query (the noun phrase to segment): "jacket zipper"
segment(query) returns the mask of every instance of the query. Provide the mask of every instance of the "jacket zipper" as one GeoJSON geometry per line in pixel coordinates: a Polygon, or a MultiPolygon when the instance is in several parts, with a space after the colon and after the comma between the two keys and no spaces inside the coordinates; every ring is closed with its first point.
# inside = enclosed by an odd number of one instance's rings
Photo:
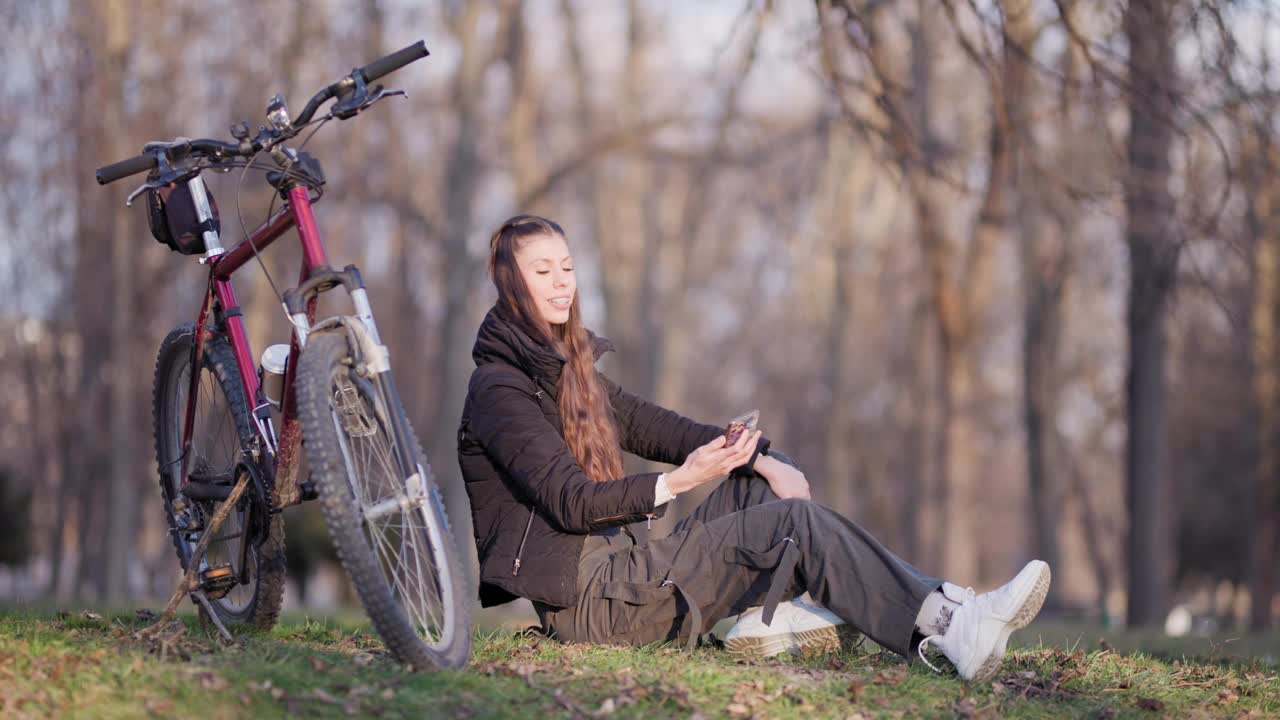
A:
{"type": "MultiPolygon", "coordinates": [[[[513,563],[512,575],[517,577],[521,566],[521,559],[528,535],[530,531],[534,517],[535,511],[531,509],[529,519],[527,523],[513,563]]],[[[540,401],[545,393],[539,388],[534,395],[540,401]]]]}
{"type": "Polygon", "coordinates": [[[521,566],[521,558],[526,541],[532,524],[535,511],[531,509],[529,519],[525,529],[519,546],[517,551],[517,555],[514,561],[512,575],[517,577],[521,566]]]}

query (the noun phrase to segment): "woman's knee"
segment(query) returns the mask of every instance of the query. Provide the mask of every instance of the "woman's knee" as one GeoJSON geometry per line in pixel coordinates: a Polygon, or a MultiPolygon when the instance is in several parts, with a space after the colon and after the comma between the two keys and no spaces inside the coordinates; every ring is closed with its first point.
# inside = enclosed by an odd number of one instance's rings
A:
{"type": "Polygon", "coordinates": [[[823,542],[821,528],[829,527],[830,523],[824,519],[824,515],[833,511],[817,502],[811,499],[797,498],[787,498],[777,502],[785,508],[785,516],[788,520],[787,523],[797,540],[823,542]]]}
{"type": "Polygon", "coordinates": [[[748,473],[736,477],[731,476],[725,481],[734,483],[734,493],[740,510],[779,500],[778,496],[774,494],[766,479],[755,473],[748,473]]]}
{"type": "Polygon", "coordinates": [[[822,510],[822,506],[810,499],[792,498],[786,498],[765,503],[747,509],[744,520],[753,523],[767,523],[776,522],[782,525],[791,525],[822,510]]]}

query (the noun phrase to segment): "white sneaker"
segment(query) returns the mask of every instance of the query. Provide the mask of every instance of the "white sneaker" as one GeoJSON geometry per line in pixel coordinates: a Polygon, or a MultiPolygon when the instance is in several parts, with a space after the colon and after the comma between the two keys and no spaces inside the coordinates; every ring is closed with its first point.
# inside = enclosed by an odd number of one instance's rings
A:
{"type": "Polygon", "coordinates": [[[757,658],[773,656],[783,652],[793,652],[809,649],[822,652],[836,651],[844,644],[852,645],[859,633],[832,612],[818,605],[797,598],[777,604],[771,625],[767,626],[762,621],[763,607],[754,607],[741,614],[736,623],[725,636],[725,650],[734,656],[757,658]]]}
{"type": "Polygon", "coordinates": [[[924,656],[925,645],[932,643],[954,664],[960,676],[966,680],[983,682],[990,679],[998,672],[1004,657],[1007,641],[1012,631],[1029,625],[1042,607],[1050,585],[1051,575],[1049,566],[1044,561],[1032,560],[1012,580],[995,591],[976,596],[971,589],[967,589],[965,601],[953,612],[946,634],[926,637],[919,645],[920,658],[932,669],[937,670],[924,656]]]}

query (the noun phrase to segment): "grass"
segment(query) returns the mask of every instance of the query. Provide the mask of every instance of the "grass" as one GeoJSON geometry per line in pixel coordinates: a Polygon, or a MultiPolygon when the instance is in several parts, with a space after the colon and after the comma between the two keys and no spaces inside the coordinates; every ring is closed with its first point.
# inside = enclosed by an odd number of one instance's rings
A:
{"type": "Polygon", "coordinates": [[[274,717],[300,715],[324,717],[449,718],[602,717],[618,718],[757,717],[783,718],[964,717],[1008,718],[1111,717],[1280,717],[1280,672],[1275,635],[1262,639],[1261,658],[1231,654],[1243,645],[1199,640],[1202,645],[1160,646],[1157,655],[1129,652],[1130,645],[1155,641],[1137,634],[1109,633],[1101,650],[1097,630],[1038,622],[1020,634],[1021,647],[1013,650],[997,681],[974,686],[892,655],[862,650],[743,663],[710,646],[689,654],[671,645],[632,649],[560,644],[506,628],[478,631],[471,665],[464,671],[413,673],[395,663],[367,623],[358,615],[330,619],[291,616],[267,634],[242,634],[228,645],[187,615],[158,641],[140,642],[131,634],[149,623],[144,611],[100,614],[18,608],[0,611],[0,717],[274,717]]]}

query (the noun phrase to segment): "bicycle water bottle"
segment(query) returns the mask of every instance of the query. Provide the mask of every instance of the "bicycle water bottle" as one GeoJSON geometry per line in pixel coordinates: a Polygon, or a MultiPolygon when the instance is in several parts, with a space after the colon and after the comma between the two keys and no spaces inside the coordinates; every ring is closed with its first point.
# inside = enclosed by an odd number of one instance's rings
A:
{"type": "Polygon", "coordinates": [[[290,346],[286,344],[275,344],[266,348],[262,354],[260,370],[261,385],[264,395],[269,403],[279,409],[283,393],[284,375],[289,356],[290,346]]]}

